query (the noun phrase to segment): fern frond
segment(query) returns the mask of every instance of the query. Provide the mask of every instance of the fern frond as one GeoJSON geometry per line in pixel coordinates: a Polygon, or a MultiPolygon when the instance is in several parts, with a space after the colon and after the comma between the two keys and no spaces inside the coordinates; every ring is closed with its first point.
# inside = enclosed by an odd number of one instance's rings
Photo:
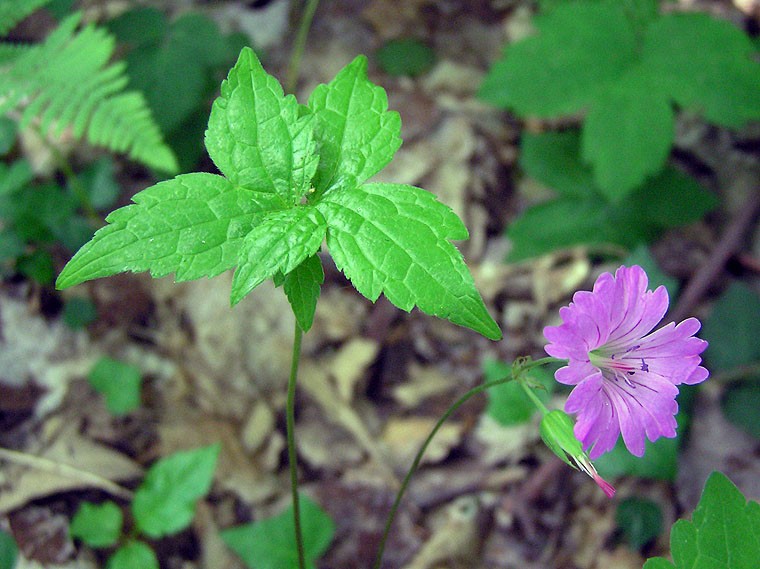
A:
{"type": "Polygon", "coordinates": [[[75,137],[85,136],[92,144],[101,145],[118,152],[125,152],[134,159],[154,168],[167,172],[176,172],[178,168],[174,155],[163,141],[161,133],[142,95],[135,92],[123,92],[128,80],[123,62],[108,65],[116,41],[107,31],[90,24],[77,31],[81,15],[75,14],[62,21],[58,28],[41,44],[18,54],[11,61],[5,78],[0,83],[0,113],[25,105],[21,115],[21,127],[26,126],[33,120],[39,120],[41,131],[59,134],[70,126],[75,137]]]}
{"type": "Polygon", "coordinates": [[[0,35],[4,35],[28,16],[41,7],[52,0],[3,0],[0,3],[0,35]]]}

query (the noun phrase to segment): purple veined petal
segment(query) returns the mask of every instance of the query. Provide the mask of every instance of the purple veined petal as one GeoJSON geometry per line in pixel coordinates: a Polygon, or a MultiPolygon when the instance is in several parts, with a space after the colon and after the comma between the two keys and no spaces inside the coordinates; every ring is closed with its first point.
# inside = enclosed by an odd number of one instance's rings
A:
{"type": "Polygon", "coordinates": [[[561,384],[576,385],[566,401],[565,410],[576,415],[575,434],[591,457],[595,458],[612,449],[621,435],[629,450],[638,457],[644,452],[647,440],[654,441],[661,437],[672,437],[676,435],[677,385],[700,383],[710,375],[701,364],[701,354],[707,346],[706,342],[694,336],[701,326],[697,319],[689,318],[678,324],[671,323],[652,332],[667,311],[668,295],[664,287],[648,290],[648,277],[641,267],[619,267],[614,276],[606,272],[598,277],[591,292],[578,291],[569,306],[560,309],[561,326],[545,328],[545,335],[550,342],[545,349],[551,355],[568,360],[568,365],[555,372],[555,377],[561,384]]]}
{"type": "Polygon", "coordinates": [[[593,375],[601,375],[598,369],[592,365],[588,361],[582,362],[570,360],[569,365],[558,369],[555,373],[555,379],[560,383],[567,385],[575,385],[590,378],[593,375]]]}
{"type": "Polygon", "coordinates": [[[618,344],[626,344],[637,343],[638,340],[653,330],[656,325],[660,322],[667,311],[668,305],[668,297],[667,290],[662,286],[651,293],[647,293],[641,300],[639,304],[640,309],[636,314],[636,319],[631,319],[621,323],[619,327],[610,335],[609,342],[618,344]]]}

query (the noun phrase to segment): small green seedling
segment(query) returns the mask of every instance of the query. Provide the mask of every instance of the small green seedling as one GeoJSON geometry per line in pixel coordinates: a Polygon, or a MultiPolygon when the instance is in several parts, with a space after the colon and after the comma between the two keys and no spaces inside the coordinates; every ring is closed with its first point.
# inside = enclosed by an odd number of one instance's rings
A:
{"type": "Polygon", "coordinates": [[[635,497],[631,497],[623,500],[618,504],[616,512],[616,523],[627,543],[635,550],[640,550],[659,536],[662,529],[662,512],[657,503],[647,499],[635,497]]]}
{"type": "Polygon", "coordinates": [[[135,527],[127,534],[123,525],[123,514],[121,508],[113,502],[107,501],[100,504],[85,502],[81,504],[70,525],[71,536],[94,548],[117,548],[107,562],[107,569],[158,569],[158,561],[152,548],[137,537],[141,535],[154,539],[176,534],[189,526],[194,516],[197,501],[209,493],[220,448],[218,444],[189,451],[180,451],[157,461],[148,471],[145,478],[136,491],[131,506],[135,527]]]}
{"type": "Polygon", "coordinates": [[[386,43],[376,52],[375,56],[380,67],[390,75],[416,77],[428,71],[436,63],[436,56],[434,51],[422,41],[410,38],[390,40],[386,43]]]}
{"type": "Polygon", "coordinates": [[[0,531],[0,569],[14,569],[16,566],[18,555],[18,546],[12,536],[3,531],[0,531]]]}
{"type": "MultiPolygon", "coordinates": [[[[227,529],[221,532],[222,539],[243,561],[251,569],[278,569],[297,566],[297,549],[294,537],[294,524],[293,509],[292,505],[274,517],[227,529]]],[[[307,569],[314,569],[315,563],[325,552],[331,544],[335,531],[335,523],[316,503],[306,496],[299,496],[306,563],[307,569]]]]}
{"type": "Polygon", "coordinates": [[[88,376],[89,382],[93,388],[104,396],[107,408],[110,413],[117,416],[126,414],[138,408],[141,400],[142,373],[138,367],[107,357],[103,357],[97,361],[88,376]]]}
{"type": "Polygon", "coordinates": [[[409,312],[415,305],[427,313],[473,329],[492,339],[501,338],[501,332],[487,311],[461,256],[450,240],[468,238],[468,231],[456,215],[428,192],[410,185],[365,182],[389,163],[401,143],[399,114],[388,111],[386,93],[366,78],[366,59],[360,56],[342,70],[331,83],[317,87],[304,107],[291,95],[285,97],[277,80],[265,72],[253,51],[245,47],[213,106],[206,136],[206,148],[223,175],[200,173],[181,175],[140,192],[133,199],[135,203],[109,214],[106,226],[78,251],[58,277],[57,286],[62,289],[88,280],[126,271],[149,271],[155,278],[174,272],[177,282],[215,275],[235,267],[231,296],[234,305],[269,277],[282,282],[302,331],[310,329],[323,272],[317,254],[325,240],[334,260],[360,293],[374,302],[382,292],[394,305],[409,312]]]}

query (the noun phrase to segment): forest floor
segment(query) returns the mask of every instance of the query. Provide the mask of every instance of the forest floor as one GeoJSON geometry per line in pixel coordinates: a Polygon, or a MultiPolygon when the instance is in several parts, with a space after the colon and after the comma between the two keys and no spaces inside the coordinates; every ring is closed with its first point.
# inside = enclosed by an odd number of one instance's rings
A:
{"type": "MultiPolygon", "coordinates": [[[[558,322],[557,310],[579,289],[588,289],[599,272],[616,269],[618,260],[600,260],[581,247],[515,265],[504,264],[509,245],[502,235],[508,222],[545,192],[518,174],[518,141],[522,128],[539,128],[476,101],[475,91],[507,38],[526,34],[532,2],[502,0],[411,0],[406,2],[337,0],[319,5],[302,65],[298,92],[300,101],[361,52],[370,55],[370,78],[387,89],[390,108],[401,113],[404,144],[380,179],[417,185],[431,191],[463,217],[472,237],[459,245],[487,305],[505,334],[499,343],[415,311],[406,315],[382,298],[374,305],[359,295],[325,255],[326,279],[313,328],[304,338],[297,398],[298,459],[302,486],[336,521],[335,541],[317,567],[325,569],[369,567],[397,489],[418,448],[438,418],[460,395],[483,381],[483,361],[544,356],[542,327],[558,322]],[[412,36],[426,41],[438,56],[434,68],[416,79],[391,77],[380,71],[371,56],[387,39],[412,36]]],[[[243,568],[218,535],[221,529],[280,513],[290,500],[285,437],[285,402],[294,323],[283,292],[265,283],[232,310],[229,306],[230,275],[183,284],[128,273],[79,286],[98,306],[99,319],[85,331],[72,331],[59,320],[57,294],[22,282],[5,282],[0,290],[0,446],[76,467],[133,489],[152,462],[175,451],[220,442],[222,448],[212,490],[200,503],[192,526],[177,536],[153,542],[163,568],[243,568]],[[142,406],[125,417],[113,418],[85,379],[90,368],[104,354],[139,366],[144,375],[142,406]]],[[[385,569],[492,568],[639,569],[647,556],[668,554],[668,530],[639,552],[622,541],[615,521],[616,503],[628,496],[647,496],[661,504],[665,528],[693,509],[709,471],[723,469],[748,496],[760,497],[760,448],[757,441],[727,423],[720,411],[721,386],[707,383],[698,393],[690,436],[683,446],[676,483],[626,477],[615,480],[617,497],[610,501],[587,476],[569,469],[542,445],[536,420],[505,428],[483,413],[488,399],[477,396],[453,415],[437,436],[400,509],[385,555],[385,569]]],[[[6,460],[0,464],[0,520],[11,528],[24,556],[19,567],[99,567],[105,560],[67,537],[69,520],[82,500],[114,499],[107,489],[88,480],[6,460]]],[[[670,233],[652,249],[663,270],[687,285],[713,259],[714,247],[731,228],[741,204],[724,200],[722,208],[700,223],[670,233]]],[[[681,145],[680,158],[693,166],[706,186],[720,193],[731,172],[725,169],[738,151],[757,164],[757,151],[737,150],[729,134],[706,125],[679,124],[691,138],[681,145]]],[[[270,73],[283,78],[293,32],[275,25],[286,3],[276,0],[258,11],[272,19],[264,63],[270,73]]],[[[756,226],[740,228],[745,238],[732,261],[746,274],[757,276],[760,233],[756,226]]],[[[690,315],[704,316],[727,277],[720,269],[690,309],[690,315]]],[[[743,14],[729,2],[695,2],[738,22],[743,14]]],[[[548,404],[561,409],[564,395],[558,395],[548,404]]],[[[124,181],[136,192],[145,181],[124,181]]]]}

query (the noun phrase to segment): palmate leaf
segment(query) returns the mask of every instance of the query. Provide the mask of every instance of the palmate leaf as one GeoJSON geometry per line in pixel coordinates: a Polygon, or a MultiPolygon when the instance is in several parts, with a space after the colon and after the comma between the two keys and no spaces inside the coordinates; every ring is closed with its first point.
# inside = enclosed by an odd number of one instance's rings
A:
{"type": "Polygon", "coordinates": [[[415,187],[397,184],[366,184],[358,188],[328,193],[317,206],[323,213],[328,224],[327,244],[333,259],[361,294],[374,301],[383,293],[391,302],[402,310],[409,311],[416,305],[424,312],[473,329],[492,339],[501,338],[499,329],[486,310],[461,255],[449,240],[466,238],[469,234],[460,219],[446,206],[436,201],[434,195],[415,187]]]}
{"type": "Polygon", "coordinates": [[[214,102],[206,136],[208,152],[224,176],[197,173],[179,176],[136,194],[134,203],[108,215],[109,224],[78,252],[59,276],[57,286],[64,287],[123,271],[150,271],[155,278],[174,272],[177,281],[215,275],[236,266],[230,300],[235,304],[270,276],[283,284],[301,329],[310,329],[324,274],[316,254],[325,239],[338,267],[352,280],[358,291],[374,302],[382,292],[395,304],[407,312],[416,306],[427,313],[473,329],[495,340],[502,335],[487,311],[459,251],[449,241],[469,237],[460,219],[430,193],[410,186],[387,184],[359,184],[388,164],[400,143],[398,114],[387,110],[386,93],[366,78],[366,60],[361,56],[348,65],[330,84],[317,87],[308,107],[299,107],[292,95],[285,96],[279,83],[264,71],[252,50],[245,48],[221,88],[221,96],[214,102]]]}

